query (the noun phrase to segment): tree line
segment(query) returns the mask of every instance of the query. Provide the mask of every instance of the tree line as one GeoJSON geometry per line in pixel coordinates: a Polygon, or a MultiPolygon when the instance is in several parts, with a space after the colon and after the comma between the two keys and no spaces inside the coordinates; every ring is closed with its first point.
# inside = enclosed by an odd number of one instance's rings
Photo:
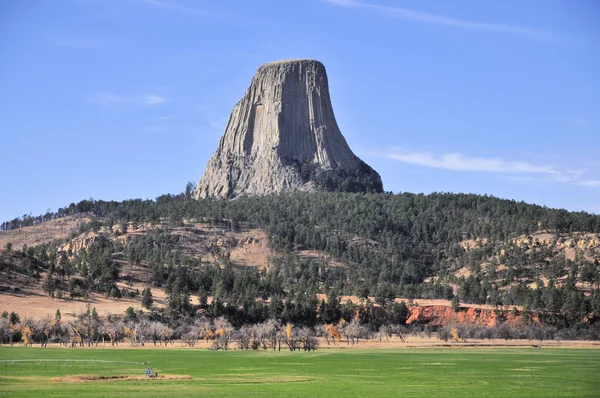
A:
{"type": "MultiPolygon", "coordinates": [[[[116,283],[124,273],[122,262],[139,265],[147,270],[147,282],[164,289],[168,295],[167,308],[171,317],[186,317],[194,311],[189,299],[192,294],[200,297],[200,308],[212,317],[226,316],[235,326],[264,322],[274,317],[283,321],[313,327],[318,321],[316,293],[323,293],[332,298],[353,294],[361,298],[374,297],[377,304],[385,308],[395,297],[459,299],[463,302],[497,305],[523,305],[529,310],[563,313],[561,328],[580,324],[589,312],[600,316],[600,273],[598,250],[586,253],[580,250],[574,260],[566,259],[562,252],[540,245],[516,245],[510,239],[542,230],[552,231],[558,241],[566,234],[600,232],[600,216],[580,212],[570,212],[486,196],[458,194],[396,194],[306,193],[238,198],[234,200],[191,199],[192,185],[188,184],[185,192],[177,195],[163,195],[154,200],[101,201],[85,200],[62,209],[48,217],[83,213],[93,216],[92,221],[79,227],[79,232],[92,231],[101,232],[89,247],[76,253],[58,252],[56,245],[41,245],[35,248],[24,248],[20,255],[25,256],[26,274],[34,276],[46,271],[45,286],[49,294],[78,298],[94,291],[116,298],[126,296],[138,297],[140,293],[131,289],[119,289],[116,283]],[[207,248],[217,260],[210,262],[185,254],[171,230],[195,221],[223,225],[236,231],[245,224],[263,228],[277,253],[262,270],[234,267],[224,249],[214,246],[207,248]],[[136,223],[150,223],[156,226],[152,233],[131,239],[125,244],[112,238],[136,223]],[[297,252],[304,249],[317,250],[345,263],[346,267],[332,267],[325,261],[298,257],[297,252]],[[488,243],[466,251],[459,241],[486,238],[488,243]],[[468,267],[470,276],[457,278],[453,273],[457,267],[468,267]],[[587,294],[576,287],[579,282],[593,286],[587,294]],[[526,284],[537,283],[535,290],[526,284]],[[208,297],[214,298],[209,306],[208,297]]],[[[2,227],[12,229],[12,221],[2,227]]]]}

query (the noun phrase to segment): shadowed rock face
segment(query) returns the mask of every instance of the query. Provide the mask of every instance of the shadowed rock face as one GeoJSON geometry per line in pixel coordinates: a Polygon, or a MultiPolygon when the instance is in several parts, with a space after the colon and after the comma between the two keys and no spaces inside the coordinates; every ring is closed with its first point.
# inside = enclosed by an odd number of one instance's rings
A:
{"type": "Polygon", "coordinates": [[[326,72],[322,63],[312,60],[287,60],[265,64],[259,68],[244,96],[233,109],[224,134],[215,153],[208,163],[204,175],[195,189],[195,198],[217,197],[230,198],[241,195],[258,195],[299,190],[318,190],[364,192],[382,192],[382,183],[379,175],[352,152],[337,126],[331,103],[326,72]]]}

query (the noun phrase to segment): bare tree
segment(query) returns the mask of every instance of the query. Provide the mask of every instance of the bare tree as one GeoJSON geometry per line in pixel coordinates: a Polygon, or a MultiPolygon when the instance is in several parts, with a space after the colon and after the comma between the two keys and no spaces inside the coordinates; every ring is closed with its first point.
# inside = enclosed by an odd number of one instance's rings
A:
{"type": "Polygon", "coordinates": [[[72,328],[71,341],[71,347],[75,347],[78,345],[81,347],[85,346],[84,345],[84,336],[80,322],[75,322],[68,325],[72,328]]]}
{"type": "Polygon", "coordinates": [[[105,326],[104,331],[109,337],[111,344],[111,346],[118,345],[119,341],[121,341],[124,336],[125,322],[119,317],[115,317],[113,320],[109,314],[107,322],[105,326]]]}
{"type": "Polygon", "coordinates": [[[9,319],[7,318],[1,318],[0,321],[0,343],[9,342],[12,346],[13,342],[13,337],[15,333],[15,331],[10,323],[9,319]]]}
{"type": "Polygon", "coordinates": [[[291,351],[295,351],[298,347],[298,336],[297,331],[291,323],[288,323],[285,327],[284,332],[285,330],[285,343],[291,351]]]}
{"type": "Polygon", "coordinates": [[[257,349],[261,345],[264,351],[270,348],[275,350],[277,346],[277,334],[278,326],[276,320],[271,319],[266,322],[259,324],[255,325],[252,329],[252,341],[253,349],[257,349]]]}
{"type": "Polygon", "coordinates": [[[47,316],[34,323],[35,334],[39,341],[41,347],[46,347],[50,338],[51,330],[53,326],[52,322],[54,322],[50,316],[47,316]]]}
{"type": "Polygon", "coordinates": [[[215,339],[213,344],[213,348],[218,350],[220,349],[227,350],[230,341],[232,336],[233,328],[231,324],[223,317],[219,317],[221,318],[216,319],[214,323],[215,330],[214,335],[215,335],[215,339]]]}
{"type": "Polygon", "coordinates": [[[199,340],[199,336],[196,330],[192,327],[181,336],[182,340],[190,347],[194,347],[198,340],[199,340]]]}
{"type": "Polygon", "coordinates": [[[66,347],[71,338],[70,331],[69,327],[61,322],[55,320],[50,333],[49,340],[52,342],[58,343],[66,347]]]}
{"type": "Polygon", "coordinates": [[[382,342],[383,337],[384,338],[389,342],[389,337],[393,336],[392,335],[392,330],[390,326],[386,325],[381,325],[379,329],[378,334],[379,342],[382,342]]]}
{"type": "Polygon", "coordinates": [[[161,334],[161,340],[164,344],[166,347],[168,342],[169,343],[173,344],[173,337],[174,333],[172,329],[166,325],[162,325],[161,334]]]}
{"type": "Polygon", "coordinates": [[[395,325],[391,327],[391,333],[397,335],[400,340],[404,343],[405,343],[404,335],[409,331],[404,327],[399,325],[395,325]]]}
{"type": "Polygon", "coordinates": [[[313,330],[307,327],[303,327],[297,331],[297,338],[304,351],[315,351],[318,347],[318,341],[315,334],[313,330]]]}
{"type": "Polygon", "coordinates": [[[286,330],[286,326],[282,326],[277,328],[277,334],[276,332],[277,342],[277,350],[281,352],[281,349],[282,345],[286,344],[287,336],[286,330]]]}
{"type": "Polygon", "coordinates": [[[194,347],[198,340],[202,338],[205,326],[205,321],[201,319],[195,321],[193,325],[188,328],[187,332],[182,335],[182,339],[191,347],[194,347]]]}
{"type": "Polygon", "coordinates": [[[252,332],[251,328],[247,325],[243,325],[242,327],[234,332],[233,338],[237,343],[239,350],[248,350],[250,347],[250,343],[252,339],[252,332]]]}
{"type": "Polygon", "coordinates": [[[136,319],[130,322],[124,329],[124,334],[129,338],[131,345],[138,346],[144,346],[145,342],[148,337],[150,333],[149,329],[150,323],[145,317],[141,316],[136,319]]]}
{"type": "Polygon", "coordinates": [[[349,322],[344,324],[342,329],[342,333],[346,339],[348,345],[352,344],[353,345],[358,344],[359,338],[364,337],[368,338],[368,330],[359,324],[359,322],[355,319],[349,322]]]}

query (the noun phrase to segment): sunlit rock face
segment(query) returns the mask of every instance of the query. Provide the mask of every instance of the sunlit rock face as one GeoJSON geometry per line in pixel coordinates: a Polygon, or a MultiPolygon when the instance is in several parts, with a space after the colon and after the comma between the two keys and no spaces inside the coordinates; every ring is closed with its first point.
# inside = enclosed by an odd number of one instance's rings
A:
{"type": "Polygon", "coordinates": [[[219,197],[230,198],[242,195],[259,195],[300,190],[309,191],[315,190],[361,192],[383,192],[380,175],[361,160],[352,152],[337,125],[331,102],[326,71],[323,64],[314,60],[286,60],[265,64],[259,68],[244,96],[234,107],[223,135],[215,153],[209,161],[204,174],[195,190],[195,198],[219,197]]]}

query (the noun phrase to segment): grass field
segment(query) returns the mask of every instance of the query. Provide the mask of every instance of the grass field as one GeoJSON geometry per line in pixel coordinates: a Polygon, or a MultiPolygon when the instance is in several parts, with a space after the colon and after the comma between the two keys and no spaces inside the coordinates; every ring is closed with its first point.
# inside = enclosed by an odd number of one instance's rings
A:
{"type": "Polygon", "coordinates": [[[161,396],[179,397],[184,396],[319,396],[395,397],[399,396],[454,397],[600,397],[600,350],[577,348],[499,348],[455,349],[433,348],[428,349],[324,350],[310,353],[298,352],[217,352],[205,350],[101,349],[71,349],[0,347],[0,360],[27,359],[61,360],[61,362],[0,362],[0,396],[54,397],[161,396]],[[72,360],[151,362],[158,375],[188,375],[190,380],[155,380],[143,378],[146,365],[122,364],[107,362],[77,362],[72,360]],[[79,375],[123,376],[128,375],[142,376],[140,380],[118,380],[78,381],[79,375]]]}

